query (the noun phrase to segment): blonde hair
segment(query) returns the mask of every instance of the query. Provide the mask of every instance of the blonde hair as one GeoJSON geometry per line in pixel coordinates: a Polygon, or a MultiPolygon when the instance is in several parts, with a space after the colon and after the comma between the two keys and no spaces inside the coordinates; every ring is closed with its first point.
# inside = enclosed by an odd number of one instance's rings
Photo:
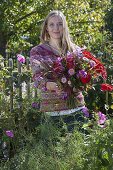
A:
{"type": "Polygon", "coordinates": [[[67,24],[66,19],[64,15],[61,11],[53,10],[55,11],[52,11],[48,14],[43,23],[42,28],[41,34],[40,38],[42,43],[44,43],[49,40],[49,35],[47,30],[47,26],[49,18],[55,16],[60,16],[62,20],[63,24],[63,30],[64,28],[63,33],[63,34],[61,42],[61,47],[64,54],[68,53],[67,52],[67,51],[71,51],[70,52],[74,50],[75,46],[72,42],[70,36],[67,24]]]}

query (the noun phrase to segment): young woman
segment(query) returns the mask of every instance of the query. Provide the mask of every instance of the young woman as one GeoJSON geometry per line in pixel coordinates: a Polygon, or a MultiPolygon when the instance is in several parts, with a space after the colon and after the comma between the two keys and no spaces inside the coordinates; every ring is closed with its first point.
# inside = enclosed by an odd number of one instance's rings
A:
{"type": "Polygon", "coordinates": [[[82,118],[82,113],[81,111],[83,107],[84,109],[84,98],[81,91],[76,89],[74,94],[75,96],[75,105],[73,108],[69,108],[66,100],[64,97],[66,92],[61,89],[59,89],[57,82],[57,80],[54,80],[51,75],[44,76],[46,71],[46,65],[48,65],[52,66],[52,63],[60,56],[65,57],[68,52],[72,52],[78,48],[80,48],[79,47],[72,43],[69,32],[65,17],[61,11],[51,11],[45,19],[42,29],[41,34],[41,44],[38,45],[32,48],[30,52],[30,61],[33,72],[33,77],[35,84],[35,86],[41,90],[41,97],[42,99],[40,103],[40,111],[45,112],[45,114],[49,114],[53,119],[57,119],[62,118],[67,123],[71,123],[75,120],[81,120],[82,118]]]}

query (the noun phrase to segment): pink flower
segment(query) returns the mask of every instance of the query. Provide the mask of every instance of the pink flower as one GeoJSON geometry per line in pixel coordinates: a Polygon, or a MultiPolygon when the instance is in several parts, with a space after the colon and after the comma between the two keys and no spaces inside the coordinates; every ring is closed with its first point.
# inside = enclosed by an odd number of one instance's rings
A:
{"type": "Polygon", "coordinates": [[[13,131],[9,130],[5,131],[6,135],[11,138],[15,137],[14,136],[13,131]]]}
{"type": "Polygon", "coordinates": [[[67,68],[69,69],[74,68],[75,64],[75,60],[72,54],[69,54],[66,59],[67,68]]]}
{"type": "Polygon", "coordinates": [[[17,54],[17,60],[21,63],[25,63],[25,57],[22,55],[21,54],[17,54]]]}
{"type": "Polygon", "coordinates": [[[62,77],[61,80],[62,83],[66,83],[67,81],[66,77],[62,77]]]}
{"type": "Polygon", "coordinates": [[[100,125],[104,124],[107,118],[106,119],[106,115],[99,111],[98,114],[99,119],[98,122],[99,126],[100,125]]]}
{"type": "Polygon", "coordinates": [[[75,72],[73,68],[72,68],[68,70],[69,75],[71,75],[71,76],[75,74],[75,72]]]}
{"type": "Polygon", "coordinates": [[[56,59],[60,62],[63,60],[61,59],[63,58],[59,57],[56,59]]]}

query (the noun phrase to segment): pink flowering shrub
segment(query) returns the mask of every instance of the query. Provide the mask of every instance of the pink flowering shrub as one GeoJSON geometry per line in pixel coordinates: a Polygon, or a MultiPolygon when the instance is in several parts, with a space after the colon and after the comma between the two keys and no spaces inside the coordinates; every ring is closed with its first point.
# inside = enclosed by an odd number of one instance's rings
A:
{"type": "Polygon", "coordinates": [[[25,63],[25,57],[22,55],[21,54],[17,54],[17,60],[21,63],[25,63]]]}

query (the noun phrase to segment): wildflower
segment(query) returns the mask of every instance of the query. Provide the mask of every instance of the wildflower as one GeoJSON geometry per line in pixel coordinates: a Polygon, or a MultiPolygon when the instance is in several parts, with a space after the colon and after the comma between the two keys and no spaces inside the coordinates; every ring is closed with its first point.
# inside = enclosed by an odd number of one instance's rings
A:
{"type": "Polygon", "coordinates": [[[25,63],[25,57],[22,55],[21,54],[17,54],[17,60],[21,63],[25,63]]]}
{"type": "Polygon", "coordinates": [[[13,131],[9,130],[8,130],[4,132],[6,133],[6,135],[11,138],[15,137],[14,136],[14,135],[13,131]]]}

